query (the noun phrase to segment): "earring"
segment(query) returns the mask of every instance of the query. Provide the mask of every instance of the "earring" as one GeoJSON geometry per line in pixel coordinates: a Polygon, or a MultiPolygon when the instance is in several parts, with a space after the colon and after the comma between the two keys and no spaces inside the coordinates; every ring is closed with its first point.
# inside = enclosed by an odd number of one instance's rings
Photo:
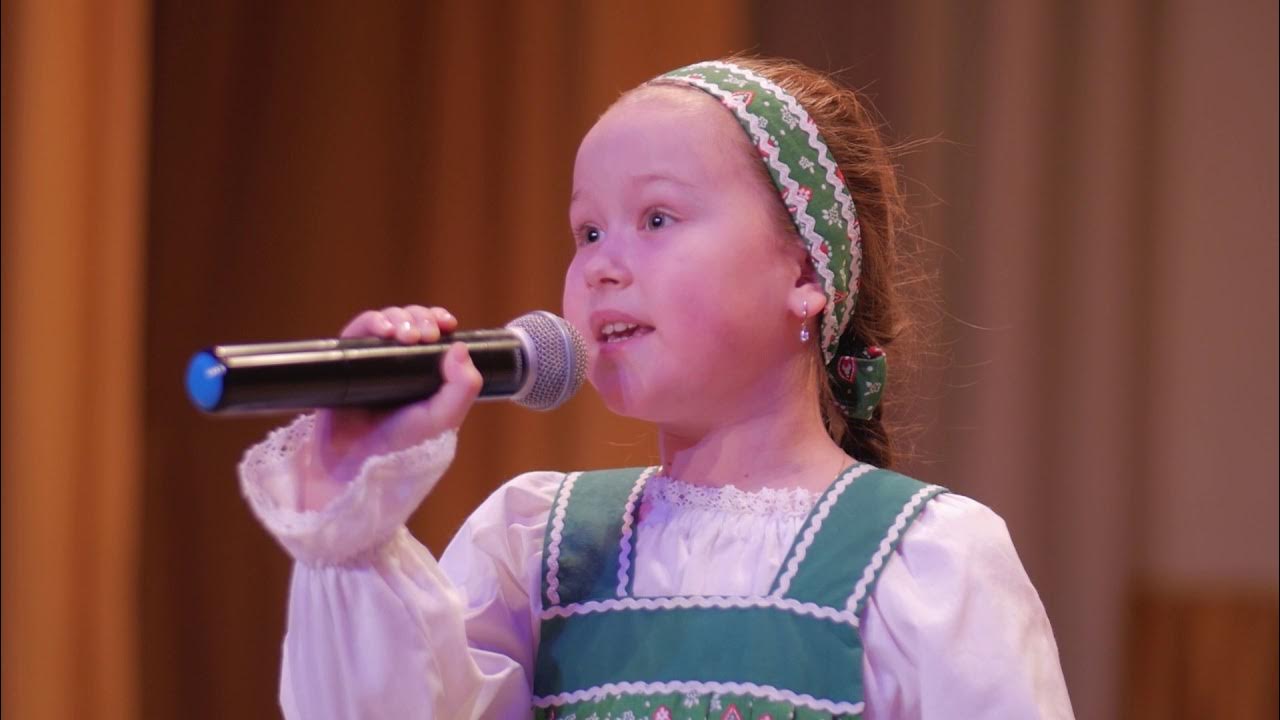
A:
{"type": "Polygon", "coordinates": [[[799,337],[802,343],[807,343],[810,338],[810,333],[807,324],[808,313],[807,310],[807,300],[803,302],[802,317],[802,324],[799,337]]]}

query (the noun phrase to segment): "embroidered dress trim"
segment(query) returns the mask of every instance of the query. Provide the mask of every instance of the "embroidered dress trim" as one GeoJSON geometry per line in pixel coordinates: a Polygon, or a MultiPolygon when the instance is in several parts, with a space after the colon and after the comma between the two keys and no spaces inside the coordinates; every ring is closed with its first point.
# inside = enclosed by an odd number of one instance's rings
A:
{"type": "Polygon", "coordinates": [[[774,488],[748,491],[729,485],[718,487],[700,485],[683,482],[663,475],[659,475],[652,478],[645,486],[643,499],[661,502],[674,506],[738,515],[804,516],[811,512],[820,494],[801,488],[780,489],[774,488]]]}
{"type": "Polygon", "coordinates": [[[633,548],[632,537],[636,503],[642,492],[649,477],[657,471],[657,466],[650,466],[641,473],[635,482],[629,495],[623,512],[622,525],[622,536],[620,541],[617,595],[624,598],[629,590],[633,548]]]}
{"type": "Polygon", "coordinates": [[[664,610],[601,612],[542,620],[539,659],[534,673],[533,691],[536,696],[553,696],[620,682],[645,683],[690,682],[717,683],[751,682],[833,702],[855,703],[862,700],[860,677],[855,669],[862,667],[863,654],[856,627],[819,618],[765,607],[725,608],[694,608],[664,610]]]}
{"type": "Polygon", "coordinates": [[[927,485],[913,495],[903,507],[881,542],[875,554],[864,570],[846,606],[846,612],[856,614],[860,609],[860,605],[867,593],[867,589],[874,581],[892,550],[897,545],[901,535],[911,519],[919,512],[926,501],[944,491],[942,487],[935,485],[927,485]]]}
{"type": "Polygon", "coordinates": [[[872,465],[860,463],[853,466],[826,492],[787,563],[785,571],[779,576],[776,589],[768,595],[780,598],[790,589],[790,585],[823,523],[843,491],[857,478],[875,469],[872,465]]]}
{"type": "Polygon", "coordinates": [[[553,606],[560,603],[558,575],[559,567],[560,548],[562,543],[568,502],[574,483],[581,476],[581,472],[575,472],[566,477],[558,493],[552,515],[550,538],[547,550],[546,591],[547,598],[553,606]]]}
{"type": "Polygon", "coordinates": [[[596,600],[546,608],[540,612],[540,619],[545,620],[553,618],[604,612],[635,610],[664,610],[698,608],[772,608],[859,627],[858,615],[850,611],[843,611],[793,599],[762,596],[681,596],[669,597],[626,598],[615,600],[596,600]]]}
{"type": "Polygon", "coordinates": [[[533,706],[540,708],[601,700],[610,695],[647,695],[672,693],[719,694],[737,694],[754,696],[777,702],[781,702],[838,715],[858,715],[864,711],[865,703],[838,702],[816,698],[807,694],[799,694],[767,685],[758,685],[753,683],[725,682],[674,681],[670,682],[628,682],[608,683],[585,689],[555,695],[534,697],[533,706]]]}

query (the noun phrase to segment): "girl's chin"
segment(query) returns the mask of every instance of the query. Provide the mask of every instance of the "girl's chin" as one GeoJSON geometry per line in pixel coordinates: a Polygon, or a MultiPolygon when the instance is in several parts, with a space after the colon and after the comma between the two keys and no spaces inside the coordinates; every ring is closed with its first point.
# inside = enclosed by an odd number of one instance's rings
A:
{"type": "Polygon", "coordinates": [[[607,409],[615,415],[661,427],[674,426],[683,427],[690,423],[696,423],[697,419],[687,418],[680,414],[682,404],[672,400],[665,401],[654,398],[645,398],[602,392],[598,392],[607,409]]]}
{"type": "Polygon", "coordinates": [[[600,396],[607,409],[615,415],[645,421],[651,420],[642,403],[637,402],[637,399],[617,392],[602,391],[597,388],[600,396]]]}
{"type": "Polygon", "coordinates": [[[602,378],[592,375],[590,381],[606,407],[613,413],[617,415],[647,422],[659,422],[658,404],[646,394],[638,393],[636,388],[627,386],[623,383],[618,382],[619,378],[615,375],[602,378]]]}

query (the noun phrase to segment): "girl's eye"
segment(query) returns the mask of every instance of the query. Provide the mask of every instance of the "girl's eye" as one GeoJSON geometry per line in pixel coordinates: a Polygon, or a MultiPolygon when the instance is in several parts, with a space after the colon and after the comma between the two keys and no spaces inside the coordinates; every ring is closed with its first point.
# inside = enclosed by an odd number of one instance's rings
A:
{"type": "Polygon", "coordinates": [[[598,228],[590,226],[586,226],[578,231],[579,240],[584,244],[591,244],[597,242],[601,237],[601,232],[598,228]]]}
{"type": "Polygon", "coordinates": [[[646,224],[649,229],[659,229],[664,227],[669,224],[671,220],[670,216],[663,212],[659,211],[652,211],[647,218],[646,224]]]}

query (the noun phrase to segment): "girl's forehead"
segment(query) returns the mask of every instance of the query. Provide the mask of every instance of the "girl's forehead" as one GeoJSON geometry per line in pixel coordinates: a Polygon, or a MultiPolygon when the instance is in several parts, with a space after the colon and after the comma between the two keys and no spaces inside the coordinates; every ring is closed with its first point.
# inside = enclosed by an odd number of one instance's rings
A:
{"type": "Polygon", "coordinates": [[[682,169],[693,174],[717,176],[727,170],[726,159],[744,157],[750,149],[744,134],[732,116],[713,99],[698,91],[671,87],[646,87],[625,96],[605,113],[587,135],[580,146],[575,173],[625,165],[642,172],[660,166],[664,169],[682,169]]]}

